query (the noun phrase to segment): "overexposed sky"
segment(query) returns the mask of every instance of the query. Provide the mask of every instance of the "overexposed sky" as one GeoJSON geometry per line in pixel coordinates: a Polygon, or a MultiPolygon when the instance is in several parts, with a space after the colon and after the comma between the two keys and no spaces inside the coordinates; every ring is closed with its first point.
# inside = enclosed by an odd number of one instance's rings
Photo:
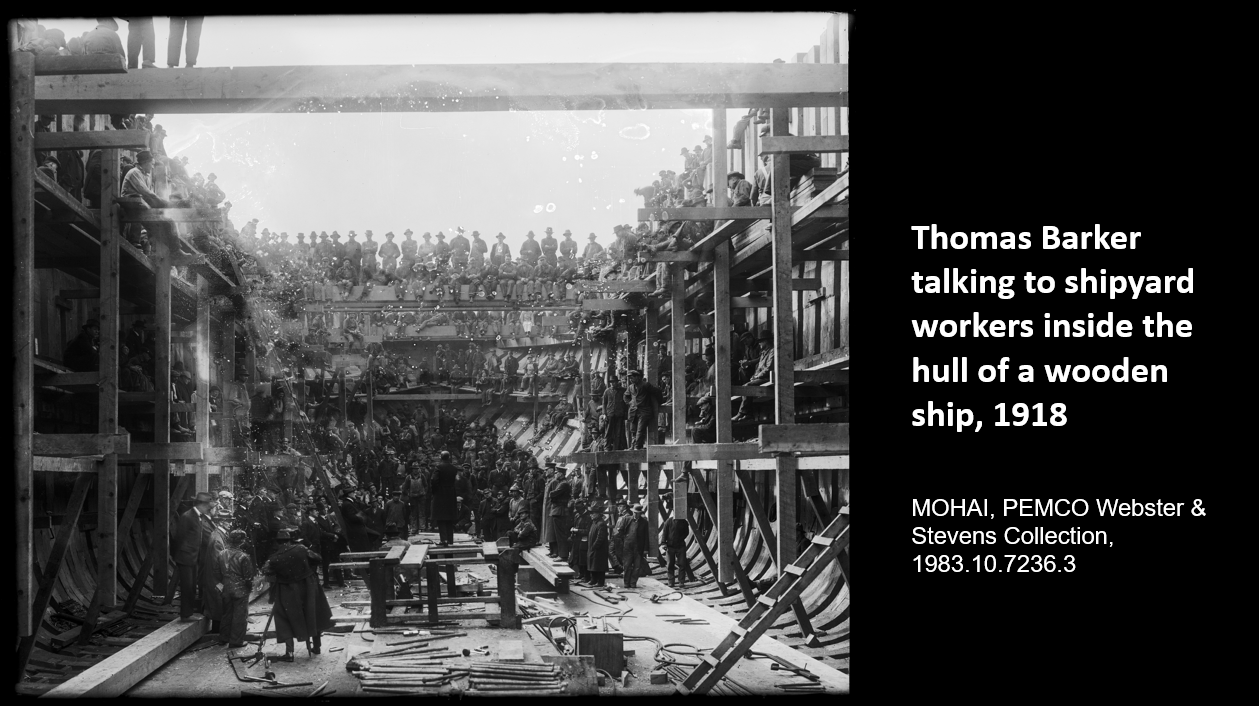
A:
{"type": "MultiPolygon", "coordinates": [[[[188,156],[190,171],[214,172],[233,205],[232,218],[238,227],[257,217],[259,226],[290,233],[317,231],[372,231],[380,242],[385,232],[430,231],[479,230],[490,244],[501,230],[515,253],[529,229],[540,238],[548,225],[559,235],[568,228],[583,245],[592,231],[608,246],[614,224],[635,222],[641,202],[632,189],[650,184],[661,168],[682,172],[681,147],[694,148],[712,128],[709,110],[583,112],[156,115],[155,121],[167,130],[167,153],[188,156]]],[[[708,63],[794,61],[795,55],[817,44],[826,27],[827,13],[721,13],[717,14],[658,14],[262,17],[207,17],[202,34],[198,66],[654,62],[708,63]]],[[[76,36],[95,27],[95,20],[40,19],[41,24],[76,36]]],[[[165,67],[168,18],[156,17],[157,65],[165,67]]],[[[729,110],[728,126],[747,110],[729,110]]],[[[127,23],[120,20],[120,35],[126,45],[127,23]]]]}

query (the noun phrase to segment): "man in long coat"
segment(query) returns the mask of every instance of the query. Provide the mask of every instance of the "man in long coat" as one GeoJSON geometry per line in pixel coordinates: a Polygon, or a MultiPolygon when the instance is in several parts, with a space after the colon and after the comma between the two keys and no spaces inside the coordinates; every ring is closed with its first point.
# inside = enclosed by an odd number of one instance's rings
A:
{"type": "Polygon", "coordinates": [[[221,618],[221,605],[213,576],[214,556],[211,552],[215,530],[210,513],[215,499],[210,493],[197,493],[193,507],[180,515],[175,537],[173,554],[179,571],[180,601],[180,616],[182,622],[191,622],[194,613],[202,612],[212,619],[212,630],[218,631],[217,621],[221,618]],[[202,595],[198,598],[198,587],[202,595]]]}
{"type": "Polygon", "coordinates": [[[217,553],[215,564],[215,576],[217,584],[222,586],[223,614],[218,641],[227,644],[229,648],[244,647],[248,620],[249,597],[256,568],[249,554],[241,547],[246,541],[246,533],[241,530],[232,530],[228,535],[226,548],[217,553]]]}
{"type": "Polygon", "coordinates": [[[624,584],[626,588],[635,588],[639,577],[650,572],[646,563],[646,553],[648,549],[648,538],[649,532],[647,519],[643,515],[644,510],[641,504],[637,504],[631,507],[631,515],[624,538],[623,557],[625,562],[624,575],[624,584]]]}
{"type": "Polygon", "coordinates": [[[450,451],[442,451],[432,481],[432,497],[433,501],[432,518],[438,527],[439,537],[439,546],[448,546],[453,543],[454,525],[459,516],[457,484],[458,470],[452,462],[450,451]]]}
{"type": "Polygon", "coordinates": [[[289,530],[282,530],[276,535],[278,550],[264,564],[262,571],[271,580],[273,605],[273,618],[276,629],[277,642],[285,642],[286,654],[277,660],[293,662],[294,642],[298,640],[305,642],[310,655],[320,654],[320,633],[333,625],[331,609],[323,592],[319,587],[315,568],[322,557],[300,544],[290,542],[289,530]]]}
{"type": "Polygon", "coordinates": [[[669,586],[673,586],[675,566],[677,566],[679,583],[684,587],[688,577],[691,582],[696,580],[686,555],[686,540],[689,533],[689,522],[684,518],[671,518],[665,522],[663,530],[668,557],[667,573],[669,586]]]}
{"type": "MultiPolygon", "coordinates": [[[[320,552],[324,571],[323,588],[331,587],[333,570],[329,568],[331,564],[339,562],[339,558],[342,548],[346,546],[345,537],[334,520],[335,515],[321,503],[317,507],[314,519],[320,531],[320,552]]],[[[338,568],[335,583],[340,586],[345,585],[338,568]]]]}
{"type": "Polygon", "coordinates": [[[602,500],[597,500],[592,503],[591,510],[591,523],[588,529],[586,567],[589,575],[590,585],[598,587],[606,586],[605,576],[608,569],[610,534],[605,514],[606,510],[602,500]]]}
{"type": "Polygon", "coordinates": [[[571,498],[571,487],[566,478],[558,473],[554,462],[550,461],[547,465],[548,472],[555,473],[555,477],[547,489],[549,504],[549,511],[547,521],[549,526],[544,531],[548,544],[548,550],[551,556],[567,557],[569,547],[569,531],[571,522],[568,509],[568,503],[571,498]]]}
{"type": "Polygon", "coordinates": [[[351,551],[356,552],[371,551],[371,544],[368,536],[366,521],[360,508],[351,496],[349,488],[342,489],[341,502],[341,515],[347,526],[344,528],[347,542],[351,551]]]}
{"type": "Polygon", "coordinates": [[[588,540],[588,534],[591,523],[591,519],[585,508],[585,503],[582,499],[578,498],[571,501],[573,520],[570,530],[571,540],[571,545],[567,560],[570,566],[578,573],[579,577],[585,580],[589,579],[587,568],[588,540]]]}

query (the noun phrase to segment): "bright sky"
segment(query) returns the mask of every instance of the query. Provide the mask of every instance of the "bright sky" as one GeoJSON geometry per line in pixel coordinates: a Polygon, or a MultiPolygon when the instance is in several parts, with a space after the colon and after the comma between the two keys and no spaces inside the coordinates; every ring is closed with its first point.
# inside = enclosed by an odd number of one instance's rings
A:
{"type": "MultiPolygon", "coordinates": [[[[529,229],[540,238],[548,225],[559,235],[568,228],[583,245],[591,231],[607,247],[614,224],[634,223],[642,202],[632,189],[650,184],[660,169],[682,170],[681,147],[694,148],[712,128],[709,110],[584,112],[193,115],[157,115],[153,121],[165,127],[167,153],[188,156],[190,172],[214,173],[233,205],[231,216],[238,228],[253,217],[264,227],[291,235],[312,231],[374,231],[375,239],[411,228],[417,239],[425,231],[479,230],[488,243],[501,230],[515,253],[529,229]]],[[[210,17],[205,20],[198,66],[234,66],[627,62],[768,63],[778,58],[788,61],[819,42],[829,16],[824,13],[728,13],[720,14],[658,14],[263,17],[210,17]]],[[[40,19],[46,27],[63,29],[69,39],[95,27],[95,20],[40,19]]],[[[157,64],[165,67],[168,19],[156,18],[157,64]]],[[[747,110],[729,111],[728,126],[747,110]]],[[[120,21],[120,35],[126,45],[127,24],[120,21]]]]}

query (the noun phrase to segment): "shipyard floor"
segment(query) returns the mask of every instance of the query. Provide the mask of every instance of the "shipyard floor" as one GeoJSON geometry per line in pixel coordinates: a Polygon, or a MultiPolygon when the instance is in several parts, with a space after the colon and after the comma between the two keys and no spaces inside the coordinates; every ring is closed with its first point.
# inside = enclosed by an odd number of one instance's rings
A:
{"type": "MultiPolygon", "coordinates": [[[[303,646],[297,646],[295,662],[270,662],[279,683],[312,683],[308,686],[264,690],[261,684],[239,682],[226,655],[246,656],[257,652],[256,637],[247,647],[231,650],[205,640],[167,663],[126,693],[133,697],[234,697],[242,695],[275,696],[282,693],[304,697],[326,683],[325,692],[336,690],[332,697],[374,695],[360,691],[360,681],[345,669],[349,659],[373,649],[374,644],[401,636],[373,634],[367,624],[369,594],[362,580],[325,591],[336,618],[363,617],[351,633],[325,633],[321,655],[308,656],[303,646]]],[[[736,621],[690,597],[653,604],[651,597],[667,594],[671,589],[653,578],[643,577],[635,590],[620,588],[620,580],[609,580],[609,590],[627,599],[614,607],[600,599],[589,589],[574,585],[569,594],[536,598],[537,603],[558,612],[593,616],[629,610],[625,619],[607,621],[613,629],[618,621],[625,636],[650,636],[664,644],[681,644],[704,650],[716,647],[736,621]],[[707,620],[707,625],[681,625],[667,622],[668,616],[679,614],[707,620]]],[[[460,653],[462,649],[489,648],[489,655],[449,658],[447,665],[464,665],[473,660],[497,659],[500,640],[522,640],[526,663],[542,663],[542,656],[561,654],[537,626],[527,626],[521,630],[497,629],[480,620],[460,620],[457,630],[468,634],[438,642],[460,653]]],[[[674,692],[674,684],[650,684],[650,674],[657,665],[655,642],[625,641],[627,679],[605,679],[599,695],[667,695],[674,692]]],[[[764,635],[754,646],[754,651],[773,654],[815,675],[817,684],[827,693],[848,693],[849,675],[764,635]]],[[[780,686],[803,681],[789,672],[772,668],[769,659],[743,659],[727,674],[741,689],[762,695],[785,694],[780,686]]],[[[256,636],[265,627],[270,607],[264,596],[252,603],[249,630],[256,636]]],[[[491,587],[495,581],[489,565],[471,565],[459,568],[461,581],[483,581],[491,587]]],[[[466,677],[444,687],[419,689],[415,693],[456,694],[467,685],[466,677]]],[[[250,667],[238,661],[235,669],[240,675],[262,676],[263,663],[250,667]]],[[[263,652],[273,656],[282,655],[284,647],[269,639],[263,652]]],[[[441,606],[450,611],[477,610],[477,604],[441,606]]],[[[663,576],[663,570],[653,566],[656,575],[663,576]]],[[[424,625],[406,627],[424,631],[424,625]]]]}

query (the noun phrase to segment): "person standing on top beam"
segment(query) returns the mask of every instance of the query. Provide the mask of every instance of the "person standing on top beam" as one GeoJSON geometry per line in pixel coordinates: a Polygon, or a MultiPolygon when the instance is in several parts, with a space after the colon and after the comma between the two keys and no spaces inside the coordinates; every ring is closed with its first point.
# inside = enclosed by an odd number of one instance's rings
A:
{"type": "Polygon", "coordinates": [[[506,262],[511,262],[511,256],[510,247],[505,243],[506,236],[501,232],[496,235],[497,242],[491,249],[489,254],[490,260],[494,265],[500,267],[506,262]]]}
{"type": "Polygon", "coordinates": [[[541,256],[541,249],[538,243],[535,239],[535,235],[533,231],[528,231],[526,235],[527,240],[522,245],[520,251],[520,258],[532,267],[535,266],[538,260],[541,256]]]}
{"type": "Polygon", "coordinates": [[[545,228],[545,235],[541,242],[541,256],[544,261],[552,267],[556,265],[556,254],[558,246],[556,239],[552,235],[553,231],[551,227],[545,228]]]}
{"type": "Polygon", "coordinates": [[[167,63],[169,68],[177,68],[179,63],[181,47],[183,43],[185,27],[187,30],[186,59],[186,68],[192,68],[196,66],[199,54],[200,39],[204,17],[177,17],[171,16],[169,23],[168,56],[167,63]]]}

